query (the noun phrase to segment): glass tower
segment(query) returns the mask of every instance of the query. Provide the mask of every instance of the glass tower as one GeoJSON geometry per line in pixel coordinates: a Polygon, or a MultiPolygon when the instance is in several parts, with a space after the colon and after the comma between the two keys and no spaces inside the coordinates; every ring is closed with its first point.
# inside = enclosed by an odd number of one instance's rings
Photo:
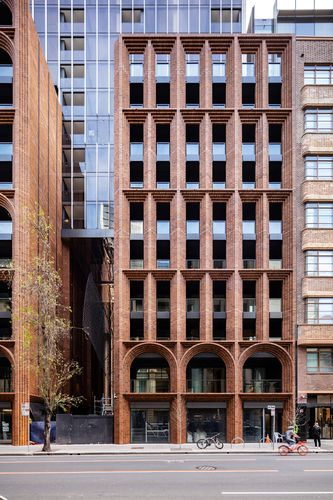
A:
{"type": "Polygon", "coordinates": [[[120,33],[242,33],[243,19],[242,0],[31,0],[31,10],[41,42],[63,109],[63,237],[105,238],[113,236],[113,147],[114,67],[113,46],[120,33]]]}

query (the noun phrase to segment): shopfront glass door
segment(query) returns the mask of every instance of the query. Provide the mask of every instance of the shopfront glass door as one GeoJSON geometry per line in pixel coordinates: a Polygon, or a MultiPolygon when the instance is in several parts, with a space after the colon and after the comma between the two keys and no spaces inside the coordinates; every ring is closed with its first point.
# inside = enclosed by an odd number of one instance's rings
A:
{"type": "Polygon", "coordinates": [[[309,424],[313,426],[315,421],[319,421],[318,422],[321,428],[321,435],[322,439],[333,439],[333,413],[332,408],[328,407],[316,407],[315,410],[315,416],[314,421],[309,424]]]}
{"type": "Polygon", "coordinates": [[[169,442],[169,410],[148,408],[150,409],[131,409],[131,443],[165,443],[169,442]]]}
{"type": "Polygon", "coordinates": [[[1,409],[0,407],[0,443],[3,444],[7,443],[10,444],[12,440],[12,410],[10,409],[1,409]]]}
{"type": "MultiPolygon", "coordinates": [[[[258,442],[265,439],[267,434],[271,440],[274,432],[273,425],[274,425],[273,418],[270,411],[265,408],[243,408],[243,438],[245,442],[258,442]]],[[[276,409],[275,422],[275,432],[282,433],[282,409],[276,409]]]]}

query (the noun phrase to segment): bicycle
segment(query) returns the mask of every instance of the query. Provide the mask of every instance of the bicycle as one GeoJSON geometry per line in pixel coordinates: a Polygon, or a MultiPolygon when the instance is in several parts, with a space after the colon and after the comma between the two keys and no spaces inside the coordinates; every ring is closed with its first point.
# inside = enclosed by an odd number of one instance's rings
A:
{"type": "Polygon", "coordinates": [[[303,456],[307,455],[309,450],[307,446],[304,442],[300,441],[294,445],[290,445],[286,443],[279,446],[278,451],[281,456],[285,456],[289,454],[290,453],[297,453],[301,456],[303,456]]]}
{"type": "Polygon", "coordinates": [[[220,439],[220,434],[216,434],[216,435],[202,439],[199,439],[196,444],[199,449],[205,449],[213,444],[214,444],[216,448],[221,449],[223,448],[224,444],[220,439]]]}

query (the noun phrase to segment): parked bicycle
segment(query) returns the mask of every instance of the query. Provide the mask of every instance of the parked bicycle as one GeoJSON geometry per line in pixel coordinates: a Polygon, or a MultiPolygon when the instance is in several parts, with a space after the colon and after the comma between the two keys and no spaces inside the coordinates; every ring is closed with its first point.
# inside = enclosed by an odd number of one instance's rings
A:
{"type": "Polygon", "coordinates": [[[308,451],[309,451],[307,446],[304,442],[300,441],[294,445],[290,445],[286,443],[279,446],[278,450],[281,456],[285,456],[289,454],[290,453],[297,453],[301,456],[303,456],[307,455],[308,451]]]}
{"type": "Polygon", "coordinates": [[[220,434],[216,434],[216,435],[202,439],[199,439],[197,442],[197,447],[200,449],[205,449],[213,444],[214,444],[216,448],[221,449],[223,448],[224,444],[220,439],[220,434]]]}

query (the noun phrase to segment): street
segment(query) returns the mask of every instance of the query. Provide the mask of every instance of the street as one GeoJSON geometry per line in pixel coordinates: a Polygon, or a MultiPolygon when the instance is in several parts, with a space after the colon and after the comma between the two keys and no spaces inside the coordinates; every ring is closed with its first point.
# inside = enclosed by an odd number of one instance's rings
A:
{"type": "Polygon", "coordinates": [[[206,453],[198,455],[174,455],[62,456],[0,457],[0,497],[7,500],[86,499],[225,499],[244,499],[248,498],[272,499],[326,499],[333,498],[333,454],[309,455],[305,457],[255,454],[223,455],[219,456],[206,453]]]}

